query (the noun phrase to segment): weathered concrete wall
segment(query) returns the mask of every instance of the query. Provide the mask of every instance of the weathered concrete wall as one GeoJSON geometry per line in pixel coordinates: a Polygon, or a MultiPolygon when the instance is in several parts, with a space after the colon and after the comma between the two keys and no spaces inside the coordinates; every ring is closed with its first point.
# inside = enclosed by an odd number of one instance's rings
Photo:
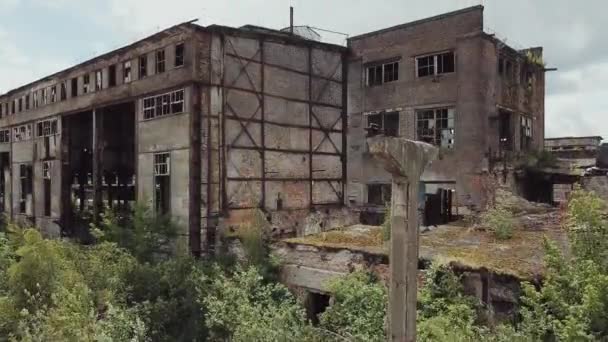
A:
{"type": "Polygon", "coordinates": [[[595,192],[599,196],[603,199],[608,201],[608,176],[587,176],[581,178],[581,183],[582,187],[586,190],[595,192]]]}
{"type": "MultiPolygon", "coordinates": [[[[212,195],[210,199],[222,202],[211,206],[227,211],[245,210],[260,206],[270,211],[287,210],[291,213],[318,205],[342,205],[343,167],[343,110],[342,55],[344,51],[335,47],[325,50],[320,44],[299,42],[293,44],[276,38],[234,34],[227,34],[211,40],[213,61],[211,77],[212,85],[207,95],[210,99],[211,127],[220,126],[219,152],[225,154],[225,165],[220,154],[220,165],[214,165],[215,155],[211,155],[213,178],[217,172],[222,179],[219,199],[212,195]],[[212,117],[217,114],[222,118],[217,124],[212,117]]],[[[203,166],[208,153],[203,149],[203,166]]],[[[286,226],[279,229],[293,231],[293,227],[286,226]]],[[[229,214],[229,221],[239,214],[229,214]]]]}

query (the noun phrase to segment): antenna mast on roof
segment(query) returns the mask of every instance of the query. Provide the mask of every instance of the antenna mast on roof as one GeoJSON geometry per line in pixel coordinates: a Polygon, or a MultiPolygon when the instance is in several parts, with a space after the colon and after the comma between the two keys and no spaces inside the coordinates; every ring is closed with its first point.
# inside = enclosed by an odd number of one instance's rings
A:
{"type": "Polygon", "coordinates": [[[293,6],[290,6],[290,34],[293,35],[294,21],[293,22],[294,16],[294,10],[293,6]]]}

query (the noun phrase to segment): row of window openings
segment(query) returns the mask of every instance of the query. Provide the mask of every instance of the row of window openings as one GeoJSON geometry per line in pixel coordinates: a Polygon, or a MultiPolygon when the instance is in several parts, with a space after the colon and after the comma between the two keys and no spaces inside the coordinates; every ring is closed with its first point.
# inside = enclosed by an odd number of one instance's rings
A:
{"type": "MultiPolygon", "coordinates": [[[[0,117],[30,109],[30,93],[22,97],[0,105],[0,117]]],[[[40,92],[36,91],[32,93],[33,103],[33,108],[38,108],[39,106],[57,102],[57,86],[52,86],[49,88],[44,88],[40,92]]],[[[155,73],[157,74],[165,72],[165,49],[155,51],[155,73]]],[[[184,65],[185,48],[183,43],[175,45],[175,54],[174,67],[176,68],[184,65]]],[[[148,76],[147,64],[147,55],[139,56],[139,80],[148,76]]],[[[123,62],[123,83],[128,83],[132,81],[132,70],[131,61],[123,62]]],[[[116,65],[111,65],[108,69],[108,87],[113,87],[117,85],[117,72],[116,65]]],[[[103,71],[98,69],[95,73],[95,91],[103,90],[103,71]]],[[[87,95],[91,90],[90,73],[83,75],[82,93],[87,95]]],[[[59,90],[59,101],[63,101],[67,99],[67,81],[60,83],[59,90]]],[[[78,97],[78,77],[71,79],[71,97],[78,97]]]]}
{"type": "MultiPolygon", "coordinates": [[[[49,120],[39,121],[36,126],[36,137],[43,137],[55,135],[58,133],[57,119],[51,119],[49,120]]],[[[32,138],[32,124],[25,124],[13,128],[13,141],[17,142],[22,141],[28,140],[32,138]]],[[[0,130],[0,143],[10,143],[10,132],[9,128],[4,130],[0,130]]]]}
{"type": "MultiPolygon", "coordinates": [[[[450,73],[455,71],[455,56],[453,51],[443,53],[416,57],[416,71],[417,77],[422,77],[450,73]]],[[[399,80],[399,62],[386,62],[388,63],[377,64],[366,67],[366,72],[367,86],[373,86],[378,85],[399,80]]]]}
{"type": "MultiPolygon", "coordinates": [[[[431,144],[447,148],[453,148],[455,135],[454,116],[454,110],[451,108],[440,108],[436,109],[423,110],[416,113],[416,127],[417,139],[431,144]]],[[[387,136],[399,136],[399,112],[385,112],[381,113],[368,115],[368,127],[373,130],[380,131],[387,136]]]]}

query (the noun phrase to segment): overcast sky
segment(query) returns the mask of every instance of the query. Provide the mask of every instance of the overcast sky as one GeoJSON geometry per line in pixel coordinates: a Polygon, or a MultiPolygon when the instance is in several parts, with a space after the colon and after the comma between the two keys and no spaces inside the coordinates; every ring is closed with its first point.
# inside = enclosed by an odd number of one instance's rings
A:
{"type": "MultiPolygon", "coordinates": [[[[198,18],[201,25],[218,24],[233,26],[252,24],[280,29],[289,25],[289,5],[295,6],[295,24],[315,26],[354,35],[474,5],[480,4],[483,0],[384,0],[380,1],[336,0],[103,0],[0,0],[0,94],[9,90],[139,39],[179,22],[198,18]]],[[[604,37],[608,2],[604,0],[588,0],[577,2],[568,0],[485,0],[485,24],[487,32],[494,32],[514,47],[544,46],[545,62],[560,71],[547,73],[546,96],[546,135],[550,137],[568,135],[602,135],[608,138],[608,121],[604,117],[608,104],[608,38],[604,37]]],[[[327,37],[333,41],[340,40],[340,36],[327,37]]]]}

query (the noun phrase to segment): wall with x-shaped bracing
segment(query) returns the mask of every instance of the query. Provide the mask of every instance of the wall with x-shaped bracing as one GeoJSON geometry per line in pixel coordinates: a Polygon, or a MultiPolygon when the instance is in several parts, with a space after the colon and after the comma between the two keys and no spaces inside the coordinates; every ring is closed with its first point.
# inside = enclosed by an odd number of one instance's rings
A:
{"type": "Polygon", "coordinates": [[[211,106],[218,111],[218,120],[209,119],[212,141],[214,136],[213,129],[218,129],[218,165],[212,168],[221,179],[221,184],[216,188],[222,210],[243,209],[263,206],[266,210],[289,209],[303,209],[315,206],[343,204],[343,188],[346,175],[343,163],[345,159],[344,139],[343,58],[341,51],[324,50],[320,45],[292,44],[267,38],[262,38],[226,35],[217,40],[217,50],[212,48],[212,64],[219,60],[221,68],[212,67],[211,79],[217,78],[220,85],[218,93],[210,92],[211,106]]]}

